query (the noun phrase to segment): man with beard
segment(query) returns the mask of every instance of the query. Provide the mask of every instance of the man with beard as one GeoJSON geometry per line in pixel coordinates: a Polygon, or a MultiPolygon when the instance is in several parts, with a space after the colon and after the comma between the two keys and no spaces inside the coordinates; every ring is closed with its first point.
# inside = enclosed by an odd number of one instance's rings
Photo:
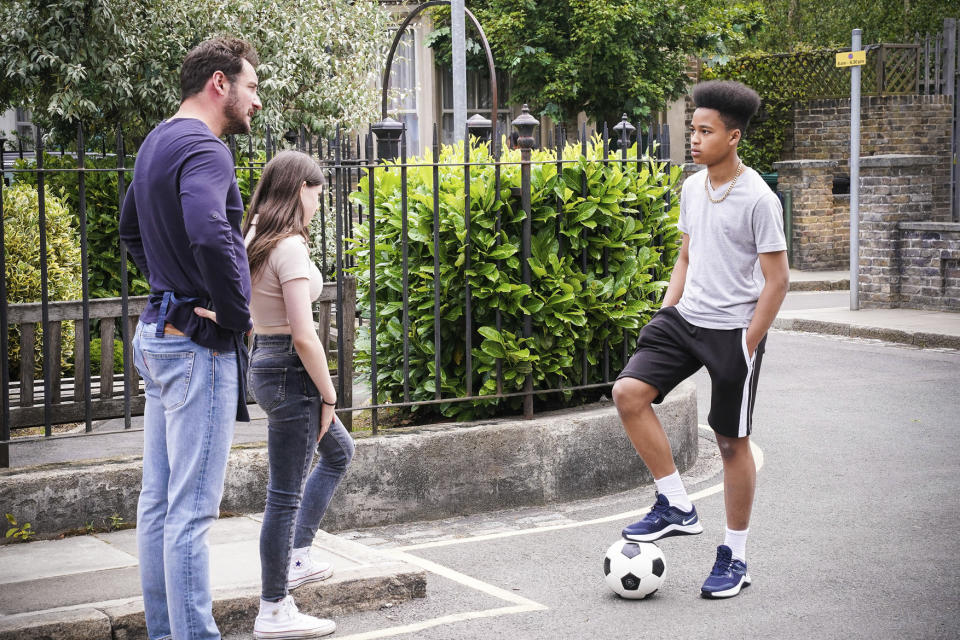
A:
{"type": "Polygon", "coordinates": [[[252,327],[249,313],[250,275],[240,227],[244,209],[235,176],[233,156],[219,136],[250,132],[250,118],[262,107],[257,94],[257,54],[251,44],[235,38],[215,38],[202,43],[188,53],[181,68],[181,107],[173,117],[158,124],[138,150],[132,183],[126,194],[120,218],[120,237],[151,286],[149,301],[140,318],[133,343],[135,363],[145,383],[143,482],[138,504],[137,531],[140,570],[148,635],[152,639],[203,640],[221,638],[212,614],[207,534],[218,514],[235,420],[248,421],[244,388],[246,357],[242,336],[252,327]],[[216,311],[216,323],[193,312],[198,305],[216,311]]]}

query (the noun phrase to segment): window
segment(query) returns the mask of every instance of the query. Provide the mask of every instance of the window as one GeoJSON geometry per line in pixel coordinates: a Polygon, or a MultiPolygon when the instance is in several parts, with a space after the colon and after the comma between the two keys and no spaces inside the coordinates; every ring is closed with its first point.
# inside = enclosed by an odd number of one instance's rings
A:
{"type": "Polygon", "coordinates": [[[407,148],[408,156],[418,154],[420,149],[419,140],[419,121],[417,111],[417,93],[418,87],[416,69],[416,36],[413,28],[408,28],[404,34],[397,48],[392,62],[390,82],[391,96],[388,101],[388,115],[406,124],[407,148]]]}
{"type": "MultiPolygon", "coordinates": [[[[466,78],[467,90],[467,118],[478,113],[489,119],[491,114],[491,102],[489,78],[488,72],[468,69],[466,78]]],[[[438,67],[441,101],[441,141],[445,144],[452,144],[454,140],[454,131],[452,71],[449,67],[438,67]]],[[[498,102],[498,118],[501,133],[509,135],[511,118],[511,112],[507,105],[508,87],[505,74],[497,73],[498,102]]]]}
{"type": "Polygon", "coordinates": [[[34,126],[32,122],[31,113],[29,110],[20,108],[15,108],[16,131],[17,135],[26,143],[34,140],[34,126]]]}

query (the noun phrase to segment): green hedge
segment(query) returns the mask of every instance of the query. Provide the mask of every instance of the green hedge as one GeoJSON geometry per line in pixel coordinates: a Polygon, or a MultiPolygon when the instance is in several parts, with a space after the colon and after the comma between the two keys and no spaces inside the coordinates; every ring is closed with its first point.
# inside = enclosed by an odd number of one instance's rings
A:
{"type": "MultiPolygon", "coordinates": [[[[117,297],[121,293],[119,236],[118,227],[120,207],[117,171],[84,171],[87,226],[89,289],[91,298],[117,297]]],[[[79,228],[80,197],[79,190],[79,173],[71,170],[77,168],[77,159],[71,155],[57,155],[44,153],[44,168],[51,171],[44,175],[45,183],[61,193],[72,214],[75,227],[79,228]]],[[[128,260],[128,283],[130,296],[143,295],[149,292],[149,286],[133,262],[128,260]]],[[[85,169],[116,169],[116,158],[89,157],[85,158],[85,169]]],[[[36,185],[36,174],[14,172],[15,182],[36,185]]],[[[18,161],[15,169],[35,169],[34,162],[18,161]]],[[[127,170],[125,177],[127,186],[132,178],[132,170],[127,170]]],[[[132,168],[134,160],[133,156],[128,156],[126,164],[132,168]]]]}
{"type": "MultiPolygon", "coordinates": [[[[502,359],[503,392],[522,391],[525,374],[533,372],[535,390],[576,385],[582,381],[582,350],[587,349],[589,383],[602,382],[602,344],[610,344],[610,374],[614,377],[622,365],[623,339],[632,353],[637,333],[660,304],[681,239],[677,230],[679,166],[668,171],[665,164],[604,162],[601,143],[595,138],[581,158],[579,145],[563,149],[564,169],[558,174],[554,150],[533,152],[531,205],[532,211],[531,287],[522,283],[520,238],[524,215],[517,192],[521,177],[519,164],[503,164],[498,202],[492,164],[471,167],[471,270],[465,270],[464,170],[462,145],[442,147],[439,186],[440,215],[439,242],[440,284],[441,392],[446,397],[466,396],[465,332],[465,276],[469,274],[472,289],[473,393],[488,395],[496,392],[496,359],[502,359]],[[523,313],[532,315],[533,336],[522,338],[523,313]],[[581,270],[581,249],[588,251],[587,270],[581,270]],[[495,310],[502,313],[502,331],[496,331],[495,310]],[[495,234],[496,214],[501,215],[501,234],[495,234]],[[581,192],[581,178],[586,175],[587,191],[581,192]],[[604,273],[603,260],[605,252],[609,271],[604,273]]],[[[378,387],[377,402],[402,401],[403,360],[400,172],[396,168],[374,171],[378,387]]],[[[413,401],[435,398],[433,238],[433,184],[431,167],[408,168],[409,305],[410,316],[410,391],[413,401]]],[[[423,406],[416,410],[465,420],[520,408],[521,398],[423,406]]],[[[358,226],[350,253],[356,255],[359,305],[369,309],[369,234],[367,225],[358,226]]],[[[487,145],[471,145],[470,162],[492,163],[487,145]]],[[[369,179],[363,178],[354,199],[365,206],[369,203],[369,179]]],[[[370,341],[358,340],[358,362],[369,361],[370,341]]],[[[520,151],[506,151],[504,163],[519,163],[520,151]]],[[[430,152],[409,164],[432,163],[430,152]]],[[[577,402],[583,399],[567,392],[562,401],[577,402]]]]}
{"type": "MultiPolygon", "coordinates": [[[[10,304],[41,301],[39,197],[36,187],[16,184],[3,190],[4,266],[8,300],[10,304]]],[[[44,190],[47,263],[47,281],[49,300],[75,300],[81,298],[81,256],[78,234],[72,224],[72,216],[64,201],[64,196],[48,187],[44,190]]],[[[8,359],[11,375],[17,378],[20,364],[20,326],[10,326],[8,334],[8,359]]],[[[64,321],[62,331],[62,356],[60,365],[67,371],[72,370],[72,357],[74,345],[74,324],[64,321]]],[[[35,374],[40,375],[42,371],[42,326],[35,337],[35,374]]]]}

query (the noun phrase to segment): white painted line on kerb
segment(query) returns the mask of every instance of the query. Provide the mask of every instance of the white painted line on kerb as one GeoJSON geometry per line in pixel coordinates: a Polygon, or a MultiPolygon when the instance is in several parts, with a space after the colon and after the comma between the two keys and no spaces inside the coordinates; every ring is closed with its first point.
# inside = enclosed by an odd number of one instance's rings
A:
{"type": "Polygon", "coordinates": [[[491,596],[513,603],[512,606],[483,610],[462,612],[409,624],[339,637],[339,640],[371,640],[419,632],[430,628],[477,619],[546,610],[546,606],[514,593],[495,586],[431,561],[397,550],[384,550],[385,553],[396,559],[419,567],[430,572],[491,596]]]}
{"type": "MultiPolygon", "coordinates": [[[[589,520],[512,531],[492,533],[453,539],[435,541],[399,547],[399,551],[410,551],[506,538],[517,536],[528,535],[593,525],[640,517],[649,512],[649,507],[638,510],[625,512],[589,520]]],[[[694,493],[689,496],[691,501],[695,501],[723,491],[723,482],[717,484],[694,493]]],[[[763,451],[751,440],[751,446],[757,470],[761,469],[764,463],[763,451]]],[[[709,426],[703,425],[697,425],[702,429],[711,430],[709,426]]]]}

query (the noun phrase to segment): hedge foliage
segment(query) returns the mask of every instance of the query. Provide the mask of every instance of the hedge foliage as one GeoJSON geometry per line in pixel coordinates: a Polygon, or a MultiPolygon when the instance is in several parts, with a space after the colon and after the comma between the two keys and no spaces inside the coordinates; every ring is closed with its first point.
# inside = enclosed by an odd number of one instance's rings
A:
{"type": "MultiPolygon", "coordinates": [[[[91,298],[117,297],[121,294],[119,234],[118,227],[120,207],[117,171],[100,171],[96,169],[116,169],[117,162],[116,158],[87,156],[85,160],[84,178],[87,226],[89,289],[91,298]]],[[[60,192],[71,213],[74,227],[79,228],[80,218],[79,172],[72,170],[77,168],[77,159],[72,155],[48,154],[44,153],[44,168],[50,170],[44,174],[45,184],[60,192]]],[[[149,286],[133,262],[128,260],[128,286],[130,296],[143,295],[149,292],[149,286]]],[[[14,171],[15,182],[36,186],[37,174],[14,171]]],[[[128,155],[125,166],[132,168],[125,173],[126,184],[131,183],[134,158],[128,155]]],[[[35,169],[34,162],[17,161],[16,169],[35,169]]]]}
{"type": "MultiPolygon", "coordinates": [[[[611,376],[622,366],[623,340],[632,353],[637,333],[659,306],[681,239],[676,227],[679,168],[651,162],[605,162],[601,142],[594,138],[582,158],[579,145],[562,150],[563,170],[558,172],[554,150],[533,151],[531,178],[532,240],[530,260],[531,286],[522,283],[520,238],[525,215],[520,204],[520,151],[504,152],[499,196],[497,200],[494,165],[487,145],[471,143],[471,171],[471,269],[465,267],[466,228],[464,206],[464,144],[442,147],[439,159],[439,257],[441,358],[441,391],[444,397],[466,396],[465,279],[469,274],[472,294],[473,393],[483,395],[496,393],[496,359],[502,360],[503,392],[522,391],[526,373],[534,373],[534,390],[581,384],[583,351],[587,350],[589,383],[602,381],[603,344],[609,344],[611,376]],[[532,315],[532,338],[522,338],[523,314],[532,315]],[[581,250],[587,250],[587,269],[581,269],[581,250]],[[502,330],[496,328],[495,312],[502,314],[502,330]],[[497,214],[502,228],[496,232],[497,214]],[[586,175],[586,191],[580,184],[586,175]]],[[[400,170],[395,167],[374,171],[376,284],[369,281],[370,242],[367,224],[357,226],[350,253],[356,255],[359,307],[369,309],[370,286],[376,289],[378,402],[403,401],[403,354],[401,228],[402,222],[400,170]]],[[[433,180],[431,166],[410,166],[407,171],[410,374],[410,393],[413,400],[433,400],[435,389],[434,337],[433,180]]],[[[413,410],[469,420],[522,406],[520,397],[510,399],[425,405],[413,410]]],[[[369,203],[369,179],[363,178],[354,199],[365,206],[369,203]]],[[[358,361],[370,360],[370,340],[357,340],[358,361]]],[[[431,152],[408,162],[413,165],[433,162],[431,152]]],[[[563,400],[574,403],[580,399],[567,392],[563,400]]]]}
{"type": "MultiPolygon", "coordinates": [[[[8,299],[9,303],[39,302],[41,298],[41,253],[39,207],[39,195],[37,189],[30,185],[16,184],[3,190],[3,216],[5,257],[4,266],[8,299]]],[[[66,205],[64,196],[48,187],[44,190],[48,296],[50,300],[76,300],[81,298],[81,255],[77,233],[72,224],[73,216],[66,205]]],[[[20,365],[20,326],[11,326],[8,333],[8,359],[11,375],[16,376],[20,365]]],[[[64,322],[62,332],[62,353],[61,364],[66,370],[71,367],[74,342],[74,323],[64,322]]],[[[39,375],[42,370],[42,327],[39,327],[35,338],[35,373],[39,375]]]]}

